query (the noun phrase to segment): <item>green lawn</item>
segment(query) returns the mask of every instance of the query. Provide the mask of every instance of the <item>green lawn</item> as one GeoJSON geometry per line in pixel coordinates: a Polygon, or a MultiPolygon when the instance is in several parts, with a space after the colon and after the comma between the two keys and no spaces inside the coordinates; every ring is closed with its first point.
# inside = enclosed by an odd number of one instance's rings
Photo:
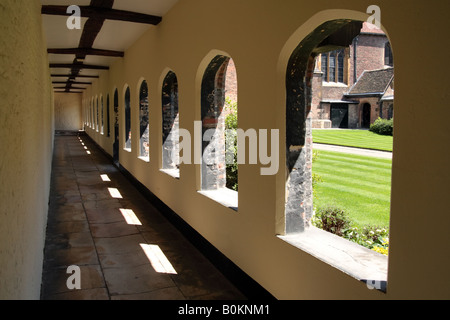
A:
{"type": "Polygon", "coordinates": [[[358,226],[368,225],[366,224],[389,227],[390,201],[391,177],[391,160],[347,154],[343,153],[318,150],[319,155],[313,164],[313,173],[320,175],[323,181],[317,184],[315,188],[317,196],[314,204],[316,208],[330,204],[334,204],[341,208],[346,210],[353,222],[358,226]]]}
{"type": "Polygon", "coordinates": [[[393,140],[393,136],[385,136],[376,134],[367,130],[363,130],[341,129],[337,130],[333,129],[313,129],[313,143],[320,143],[355,147],[388,151],[392,151],[393,140]]]}

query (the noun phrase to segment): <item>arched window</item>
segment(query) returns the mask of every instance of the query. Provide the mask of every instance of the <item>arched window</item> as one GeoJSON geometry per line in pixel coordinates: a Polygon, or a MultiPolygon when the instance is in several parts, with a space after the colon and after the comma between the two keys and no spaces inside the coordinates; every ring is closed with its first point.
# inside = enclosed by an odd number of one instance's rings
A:
{"type": "Polygon", "coordinates": [[[89,126],[92,130],[93,126],[94,119],[93,114],[93,98],[90,98],[89,101],[89,126]]]}
{"type": "Polygon", "coordinates": [[[91,109],[92,113],[92,127],[91,125],[92,130],[95,130],[95,100],[96,99],[92,98],[92,111],[91,109]]]}
{"type": "Polygon", "coordinates": [[[118,90],[116,89],[115,88],[113,100],[114,120],[114,132],[113,153],[113,161],[116,163],[120,162],[119,161],[119,101],[118,90]]]}
{"type": "Polygon", "coordinates": [[[147,160],[149,159],[149,114],[148,91],[148,86],[146,81],[144,80],[140,86],[139,97],[139,107],[140,129],[140,157],[141,157],[147,160]]]}
{"type": "MultiPolygon", "coordinates": [[[[341,270],[362,281],[371,280],[381,284],[380,289],[385,289],[387,270],[387,258],[368,248],[363,248],[350,237],[346,238],[337,232],[338,237],[315,225],[315,214],[313,186],[314,177],[313,172],[313,155],[312,140],[314,133],[312,129],[310,111],[313,97],[312,84],[316,57],[321,54],[322,72],[328,75],[324,81],[340,81],[339,66],[342,60],[340,51],[333,51],[323,55],[322,51],[329,49],[330,43],[336,47],[348,47],[359,33],[362,27],[362,22],[344,19],[327,21],[320,25],[301,41],[293,51],[287,64],[286,77],[286,121],[286,173],[284,200],[284,221],[283,230],[277,225],[278,232],[286,236],[281,238],[341,270]]],[[[375,166],[376,160],[349,159],[338,154],[328,154],[319,150],[318,159],[327,155],[322,167],[334,174],[341,175],[336,178],[324,177],[322,183],[336,183],[330,186],[330,191],[339,190],[334,202],[330,202],[327,206],[344,205],[337,200],[347,199],[354,194],[365,193],[364,198],[371,206],[374,201],[365,194],[378,192],[376,199],[386,196],[375,189],[372,181],[365,181],[371,168],[369,164],[366,171],[358,179],[352,192],[347,182],[355,182],[356,171],[360,170],[364,161],[375,166]]],[[[340,209],[347,210],[346,206],[330,213],[330,220],[340,214],[340,209]]],[[[367,206],[361,206],[360,209],[367,219],[367,206]]],[[[390,175],[390,163],[385,168],[390,175]]],[[[383,214],[389,215],[389,208],[383,214]]],[[[366,110],[370,112],[370,106],[366,110]]]]}
{"type": "Polygon", "coordinates": [[[109,95],[108,93],[106,100],[106,109],[107,125],[107,137],[110,137],[110,100],[109,95]]]}
{"type": "Polygon", "coordinates": [[[96,101],[96,131],[99,132],[100,123],[99,118],[99,100],[97,96],[96,101]]]}
{"type": "MultiPolygon", "coordinates": [[[[231,58],[224,55],[217,55],[210,62],[203,75],[201,89],[201,108],[202,130],[202,154],[201,177],[201,189],[208,191],[220,191],[227,194],[229,199],[234,199],[224,204],[237,210],[237,192],[227,188],[227,180],[234,179],[237,190],[237,166],[235,156],[228,154],[227,142],[233,141],[235,137],[226,137],[226,118],[230,113],[237,112],[237,107],[234,111],[226,109],[226,83],[229,77],[227,72],[231,58]],[[234,175],[227,174],[227,163],[231,165],[235,165],[236,170],[232,173],[234,175]]],[[[233,87],[236,92],[237,83],[233,87]]],[[[237,152],[237,148],[228,148],[234,150],[237,152]]]]}
{"type": "Polygon", "coordinates": [[[91,99],[89,99],[88,106],[88,127],[92,128],[92,103],[91,99]]]}
{"type": "Polygon", "coordinates": [[[174,176],[179,177],[179,121],[178,98],[178,82],[175,72],[169,71],[164,79],[162,87],[162,169],[167,170],[173,170],[174,176]]]}
{"type": "Polygon", "coordinates": [[[130,91],[129,87],[127,87],[125,92],[124,101],[124,105],[125,125],[125,142],[124,146],[129,152],[131,149],[131,117],[130,96],[130,91]]]}
{"type": "Polygon", "coordinates": [[[101,134],[104,134],[104,111],[103,96],[102,96],[100,100],[101,106],[101,134]]]}

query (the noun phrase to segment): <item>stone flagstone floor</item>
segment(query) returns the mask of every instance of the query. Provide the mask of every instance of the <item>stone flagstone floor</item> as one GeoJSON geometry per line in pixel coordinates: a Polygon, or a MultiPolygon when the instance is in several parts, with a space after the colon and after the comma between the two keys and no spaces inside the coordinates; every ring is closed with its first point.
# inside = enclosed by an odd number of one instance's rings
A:
{"type": "Polygon", "coordinates": [[[53,162],[50,204],[44,258],[41,300],[117,300],[122,299],[145,300],[238,300],[246,298],[146,199],[134,187],[100,150],[86,136],[56,135],[53,162]],[[71,274],[67,273],[67,268],[72,265],[79,266],[81,289],[68,289],[67,282],[71,274]]]}

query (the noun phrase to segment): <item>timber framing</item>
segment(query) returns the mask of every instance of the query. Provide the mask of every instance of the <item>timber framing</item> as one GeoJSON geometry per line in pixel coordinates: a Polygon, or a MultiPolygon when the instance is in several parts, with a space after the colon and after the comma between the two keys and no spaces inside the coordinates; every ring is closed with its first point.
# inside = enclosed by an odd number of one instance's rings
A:
{"type": "Polygon", "coordinates": [[[118,57],[124,57],[124,52],[120,51],[106,50],[101,49],[85,48],[51,48],[46,51],[51,54],[74,54],[78,56],[79,55],[95,55],[99,56],[118,57]]]}
{"type": "Polygon", "coordinates": [[[109,67],[107,66],[94,65],[80,64],[75,63],[71,64],[65,63],[50,63],[49,66],[51,68],[69,68],[73,70],[89,69],[96,70],[109,70],[109,67]]]}
{"type": "Polygon", "coordinates": [[[68,77],[72,79],[76,77],[81,78],[92,78],[97,79],[100,77],[97,75],[77,75],[75,76],[71,74],[51,74],[51,77],[68,77]]]}
{"type": "MultiPolygon", "coordinates": [[[[75,82],[74,80],[79,77],[84,78],[98,78],[100,76],[80,75],[81,70],[85,69],[96,70],[109,70],[109,66],[83,64],[87,56],[91,55],[111,57],[124,57],[124,52],[120,51],[93,48],[93,45],[104,24],[105,20],[115,20],[136,23],[156,25],[162,21],[161,17],[157,16],[127,11],[113,9],[114,0],[91,0],[90,6],[79,6],[81,13],[81,17],[88,18],[84,25],[81,37],[77,48],[50,48],[46,51],[50,54],[75,55],[74,63],[50,63],[49,68],[67,68],[71,70],[69,74],[65,75],[55,74],[51,77],[67,77],[67,81],[54,81],[53,84],[66,84],[66,87],[56,87],[53,89],[65,89],[65,92],[74,92],[73,89],[84,90],[85,88],[73,87],[77,84],[93,84],[88,82],[75,82]]],[[[47,15],[69,16],[66,5],[43,5],[41,8],[41,13],[47,15]]]]}
{"type": "MultiPolygon", "coordinates": [[[[89,6],[79,6],[81,10],[81,16],[86,18],[90,18],[122,21],[146,24],[157,25],[162,21],[162,17],[151,15],[127,11],[121,10],[117,10],[109,8],[89,6]]],[[[41,11],[42,14],[53,15],[62,15],[67,16],[67,6],[57,5],[43,5],[41,11]]]]}
{"type": "Polygon", "coordinates": [[[89,82],[80,82],[72,81],[68,80],[70,81],[54,81],[51,83],[56,84],[64,84],[69,83],[73,84],[90,85],[93,83],[89,82]]]}

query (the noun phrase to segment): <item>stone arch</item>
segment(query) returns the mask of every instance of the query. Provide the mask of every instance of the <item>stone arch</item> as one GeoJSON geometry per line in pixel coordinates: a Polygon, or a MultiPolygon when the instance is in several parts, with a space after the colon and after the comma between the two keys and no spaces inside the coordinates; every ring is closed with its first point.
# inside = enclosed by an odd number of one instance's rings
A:
{"type": "Polygon", "coordinates": [[[179,117],[178,94],[178,82],[176,74],[171,70],[166,72],[161,88],[162,122],[162,169],[172,169],[179,170],[179,117]]]}
{"type": "Polygon", "coordinates": [[[362,21],[347,19],[333,19],[320,24],[301,40],[292,52],[288,60],[285,72],[286,111],[285,115],[286,145],[286,168],[284,226],[282,233],[287,234],[301,232],[310,225],[313,212],[312,205],[312,136],[310,115],[312,96],[311,84],[316,56],[323,52],[347,46],[359,32],[362,26],[362,21]]]}
{"type": "Polygon", "coordinates": [[[217,54],[209,63],[203,75],[201,85],[201,107],[202,135],[203,139],[202,144],[201,186],[201,190],[214,190],[226,188],[225,144],[225,120],[223,112],[225,101],[225,77],[226,71],[230,57],[222,54],[217,54]]]}
{"type": "Polygon", "coordinates": [[[149,158],[149,92],[148,85],[146,80],[142,78],[139,82],[138,90],[139,112],[139,119],[140,127],[139,138],[140,146],[139,155],[144,158],[149,158]]]}
{"type": "Polygon", "coordinates": [[[124,135],[124,148],[130,150],[131,150],[131,98],[130,87],[127,85],[125,85],[124,90],[124,96],[123,94],[124,100],[124,130],[125,128],[124,135]]]}

